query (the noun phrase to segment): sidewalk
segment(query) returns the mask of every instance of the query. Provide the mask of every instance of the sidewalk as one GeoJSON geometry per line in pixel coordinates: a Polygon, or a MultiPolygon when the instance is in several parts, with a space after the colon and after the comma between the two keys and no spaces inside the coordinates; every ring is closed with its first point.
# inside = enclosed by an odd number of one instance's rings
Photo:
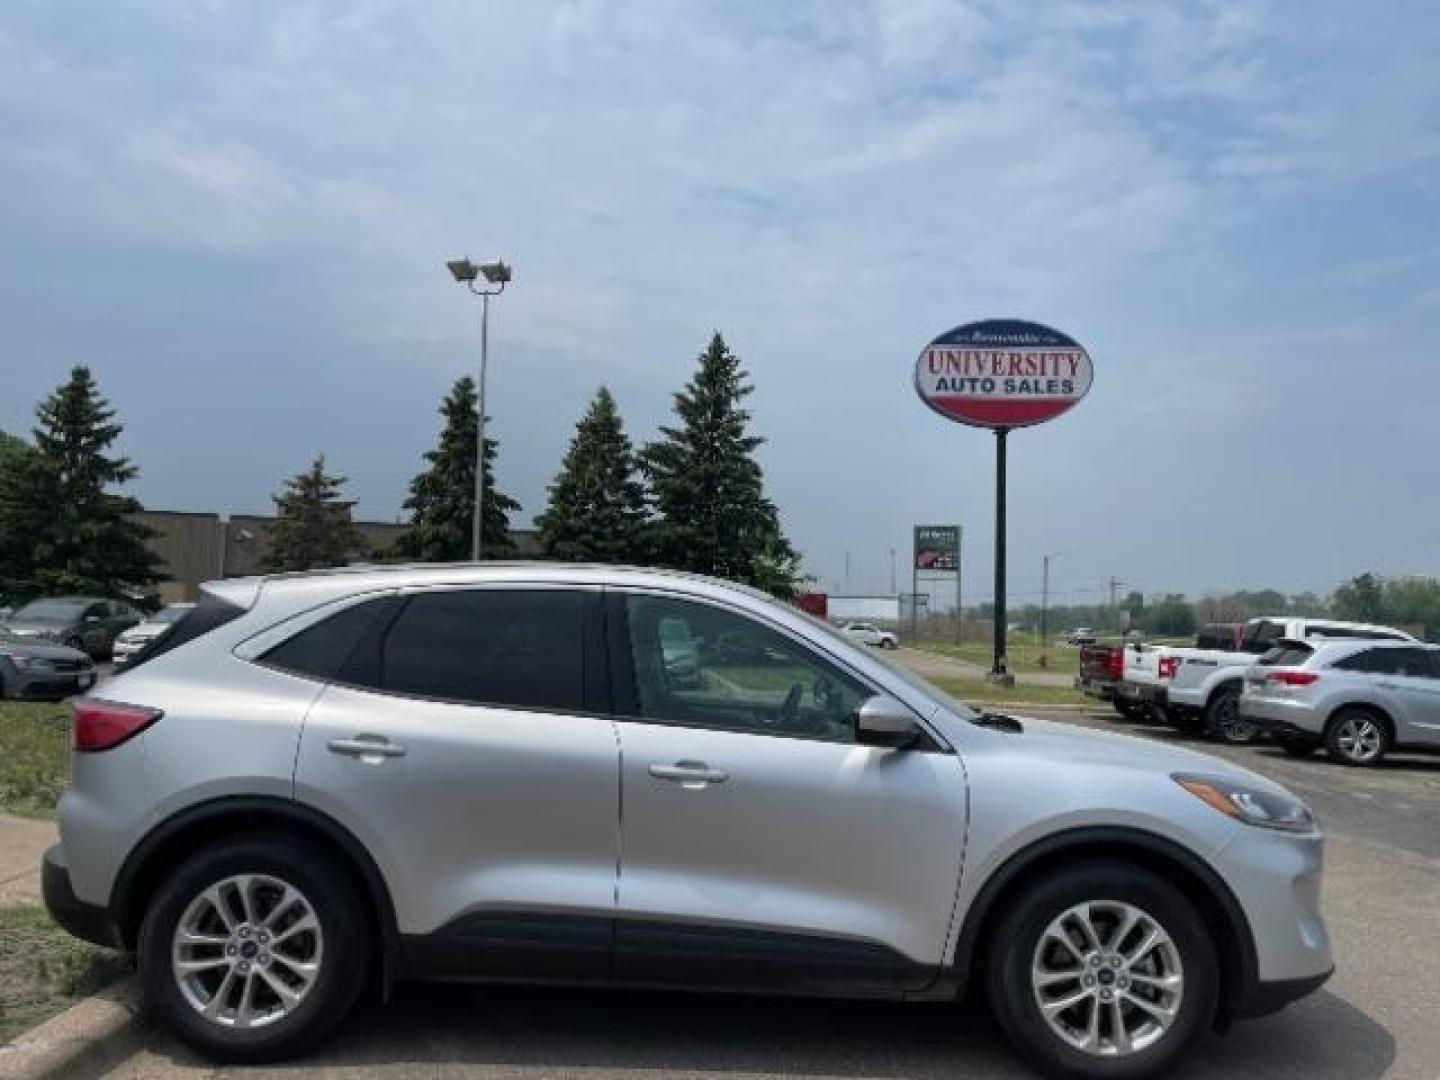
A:
{"type": "Polygon", "coordinates": [[[38,904],[41,900],[41,885],[40,864],[44,851],[58,840],[58,830],[54,822],[21,818],[0,814],[0,906],[23,904],[38,904]]]}

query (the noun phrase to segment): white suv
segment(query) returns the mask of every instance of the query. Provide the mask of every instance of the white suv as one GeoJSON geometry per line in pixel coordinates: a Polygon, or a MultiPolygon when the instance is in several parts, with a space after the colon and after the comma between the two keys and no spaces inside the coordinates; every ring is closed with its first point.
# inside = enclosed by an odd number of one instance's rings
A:
{"type": "Polygon", "coordinates": [[[1268,779],[1203,755],[1055,723],[976,713],[805,614],[755,591],[674,572],[540,563],[374,568],[218,582],[169,635],[104,685],[104,698],[75,700],[73,784],[59,806],[61,844],[45,855],[46,906],[73,934],[135,951],[148,1012],[206,1055],[233,1061],[273,1060],[311,1047],[344,1019],[365,986],[417,979],[645,986],[932,1001],[983,991],[1012,1042],[1038,1066],[1073,1079],[1166,1076],[1206,1027],[1274,1010],[1322,985],[1333,966],[1320,908],[1323,837],[1303,802],[1268,779]]]}
{"type": "Polygon", "coordinates": [[[898,648],[898,637],[892,632],[884,630],[871,623],[852,622],[841,626],[841,631],[862,643],[869,646],[891,649],[898,648]]]}
{"type": "Polygon", "coordinates": [[[1286,640],[1247,671],[1239,707],[1240,714],[1272,735],[1284,749],[1304,756],[1323,744],[1334,761],[1353,766],[1376,765],[1393,747],[1440,748],[1440,646],[1409,642],[1352,641],[1324,644],[1286,640]]]}

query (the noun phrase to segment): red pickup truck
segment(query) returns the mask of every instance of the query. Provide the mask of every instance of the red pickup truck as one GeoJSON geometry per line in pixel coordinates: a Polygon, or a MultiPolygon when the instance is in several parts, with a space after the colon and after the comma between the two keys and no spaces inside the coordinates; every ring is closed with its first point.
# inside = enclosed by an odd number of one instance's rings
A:
{"type": "Polygon", "coordinates": [[[1079,656],[1079,670],[1074,686],[1090,697],[1112,702],[1118,711],[1127,716],[1136,715],[1133,705],[1116,697],[1115,690],[1123,676],[1124,664],[1123,646],[1098,644],[1081,645],[1079,656]]]}

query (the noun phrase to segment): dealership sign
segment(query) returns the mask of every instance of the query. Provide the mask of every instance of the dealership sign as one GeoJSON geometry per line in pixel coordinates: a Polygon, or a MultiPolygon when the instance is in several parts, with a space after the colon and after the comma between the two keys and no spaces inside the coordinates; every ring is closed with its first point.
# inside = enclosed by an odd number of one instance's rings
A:
{"type": "Polygon", "coordinates": [[[952,572],[959,570],[961,530],[959,526],[945,525],[921,525],[914,528],[914,569],[924,571],[941,571],[952,572]]]}
{"type": "Polygon", "coordinates": [[[930,408],[952,420],[974,426],[999,429],[1029,426],[1050,420],[1069,410],[1088,393],[1092,380],[1092,362],[1083,347],[1063,333],[1033,322],[1005,319],[969,323],[939,335],[921,351],[915,367],[915,389],[930,408]]]}

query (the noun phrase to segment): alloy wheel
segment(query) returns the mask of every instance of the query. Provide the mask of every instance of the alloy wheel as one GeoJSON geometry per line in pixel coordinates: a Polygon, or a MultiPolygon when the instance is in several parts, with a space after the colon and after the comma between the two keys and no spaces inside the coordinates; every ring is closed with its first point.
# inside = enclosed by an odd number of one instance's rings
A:
{"type": "Polygon", "coordinates": [[[1240,715],[1238,695],[1226,694],[1215,706],[1217,726],[1220,735],[1225,741],[1233,743],[1247,743],[1253,741],[1259,733],[1258,725],[1240,715]]]}
{"type": "Polygon", "coordinates": [[[171,971],[185,1001],[206,1020],[226,1028],[244,1029],[262,1027],[285,1017],[300,1005],[316,982],[324,958],[322,929],[310,900],[296,887],[272,875],[246,874],[227,877],[205,889],[191,901],[176,926],[171,945],[171,971]]]}
{"type": "Polygon", "coordinates": [[[1075,905],[1054,919],[1041,935],[1033,957],[1031,978],[1033,998],[1049,1028],[1067,1044],[1085,1053],[1105,1057],[1124,1057],[1146,1050],[1164,1038],[1179,1014],[1186,984],[1179,951],[1171,937],[1155,918],[1134,905],[1117,901],[1095,901],[1075,905]]]}
{"type": "Polygon", "coordinates": [[[1352,715],[1341,719],[1336,732],[1336,742],[1344,756],[1357,763],[1369,763],[1379,756],[1383,747],[1384,737],[1378,723],[1368,716],[1352,715]]]}

